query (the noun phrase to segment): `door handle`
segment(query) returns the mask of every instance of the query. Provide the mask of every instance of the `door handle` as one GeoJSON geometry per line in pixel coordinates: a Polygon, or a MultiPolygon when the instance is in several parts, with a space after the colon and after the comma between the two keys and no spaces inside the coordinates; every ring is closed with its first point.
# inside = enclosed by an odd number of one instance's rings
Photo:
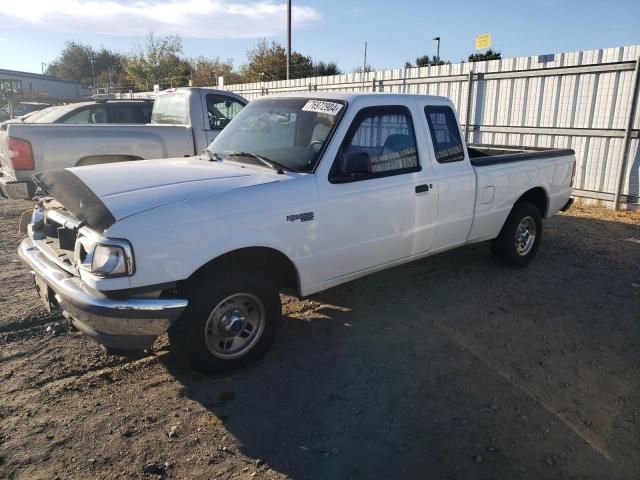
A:
{"type": "Polygon", "coordinates": [[[429,191],[429,186],[428,184],[424,184],[422,185],[417,185],[415,188],[415,193],[417,194],[427,192],[429,191]]]}

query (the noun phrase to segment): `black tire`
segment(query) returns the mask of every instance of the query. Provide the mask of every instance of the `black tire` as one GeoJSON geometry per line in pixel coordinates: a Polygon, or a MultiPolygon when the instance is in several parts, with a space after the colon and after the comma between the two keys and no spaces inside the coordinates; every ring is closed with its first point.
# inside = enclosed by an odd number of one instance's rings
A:
{"type": "MultiPolygon", "coordinates": [[[[535,256],[539,247],[542,237],[542,217],[540,211],[536,205],[528,202],[522,202],[515,205],[502,228],[498,237],[491,241],[491,249],[494,255],[500,260],[508,264],[518,267],[524,267],[528,265],[535,256]],[[524,221],[530,225],[530,221],[524,219],[531,219],[535,227],[534,238],[531,246],[527,248],[519,247],[516,237],[520,224],[524,221]]],[[[521,241],[520,245],[524,245],[521,241]]]]}
{"type": "MultiPolygon", "coordinates": [[[[193,369],[203,374],[215,374],[243,367],[260,359],[267,351],[273,342],[282,323],[281,303],[279,293],[273,281],[259,271],[248,269],[239,269],[230,265],[224,269],[205,272],[190,281],[187,290],[189,304],[181,316],[168,331],[169,338],[176,356],[193,369]],[[253,345],[247,346],[247,351],[235,358],[220,358],[221,353],[214,354],[211,349],[221,349],[222,343],[214,341],[215,337],[204,334],[211,313],[222,301],[240,293],[253,296],[254,308],[263,309],[264,321],[262,329],[253,345]],[[208,347],[207,338],[211,341],[208,347]]],[[[208,328],[218,334],[222,329],[222,320],[212,321],[208,328]]],[[[237,340],[240,342],[247,341],[240,338],[245,331],[243,322],[243,331],[234,335],[232,331],[224,333],[234,336],[232,344],[237,340]]],[[[232,303],[238,298],[248,298],[238,296],[233,299],[232,303]]]]}

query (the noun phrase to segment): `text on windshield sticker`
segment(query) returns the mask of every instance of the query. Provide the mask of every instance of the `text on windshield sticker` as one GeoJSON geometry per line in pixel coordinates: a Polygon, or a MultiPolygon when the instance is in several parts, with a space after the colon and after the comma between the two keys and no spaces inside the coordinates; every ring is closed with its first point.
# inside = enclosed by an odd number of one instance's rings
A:
{"type": "Polygon", "coordinates": [[[304,111],[320,113],[325,113],[331,115],[336,115],[341,109],[343,105],[341,104],[327,101],[315,100],[309,100],[302,109],[304,111]]]}

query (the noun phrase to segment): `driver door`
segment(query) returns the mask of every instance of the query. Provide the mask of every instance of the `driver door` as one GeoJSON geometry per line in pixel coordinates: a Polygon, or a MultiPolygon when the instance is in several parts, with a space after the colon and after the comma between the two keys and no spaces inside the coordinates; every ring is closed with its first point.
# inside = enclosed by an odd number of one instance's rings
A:
{"type": "Polygon", "coordinates": [[[418,156],[418,145],[423,146],[416,137],[412,113],[406,106],[366,107],[357,113],[334,161],[328,179],[319,179],[320,198],[318,231],[324,235],[321,266],[324,270],[324,280],[330,283],[355,277],[366,271],[422,253],[427,247],[433,234],[436,197],[430,194],[426,178],[430,169],[427,155],[418,156]],[[345,159],[356,160],[370,162],[362,172],[351,176],[343,171],[345,159]],[[425,165],[420,163],[424,156],[425,165]]]}

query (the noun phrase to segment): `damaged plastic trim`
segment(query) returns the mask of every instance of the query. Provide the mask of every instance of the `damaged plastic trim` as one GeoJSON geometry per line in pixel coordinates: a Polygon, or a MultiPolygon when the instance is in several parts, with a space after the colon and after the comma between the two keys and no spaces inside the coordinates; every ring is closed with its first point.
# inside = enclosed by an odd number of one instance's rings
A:
{"type": "Polygon", "coordinates": [[[97,231],[101,233],[115,223],[115,218],[96,194],[81,180],[73,173],[66,169],[59,169],[39,173],[33,176],[34,180],[46,193],[54,198],[68,210],[78,219],[97,231]]]}

